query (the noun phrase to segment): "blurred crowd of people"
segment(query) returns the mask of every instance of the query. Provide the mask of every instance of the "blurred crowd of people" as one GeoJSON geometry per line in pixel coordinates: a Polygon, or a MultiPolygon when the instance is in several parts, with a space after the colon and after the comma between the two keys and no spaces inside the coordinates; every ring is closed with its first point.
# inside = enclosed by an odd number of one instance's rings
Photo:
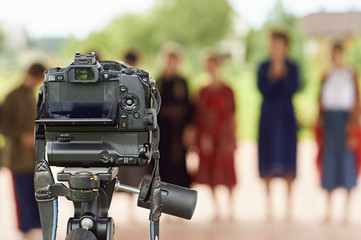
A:
{"type": "MultiPolygon", "coordinates": [[[[235,118],[236,108],[233,90],[224,80],[222,69],[225,62],[223,56],[216,52],[206,52],[204,58],[204,70],[208,77],[208,83],[200,89],[195,99],[190,99],[187,81],[180,69],[182,62],[184,51],[179,45],[171,44],[162,48],[162,72],[156,79],[162,98],[162,107],[158,116],[158,122],[161,129],[160,144],[161,159],[160,170],[162,181],[190,188],[194,184],[208,185],[214,194],[215,222],[220,219],[220,205],[217,201],[215,190],[218,186],[225,186],[228,191],[229,206],[232,206],[233,191],[237,183],[235,167],[235,151],[237,147],[236,131],[237,123],[235,118]],[[187,168],[186,156],[188,152],[197,152],[199,164],[197,172],[190,174],[187,168]]],[[[326,223],[332,217],[331,208],[332,194],[335,189],[340,187],[347,190],[344,217],[344,222],[348,221],[352,191],[356,186],[359,162],[361,154],[360,98],[356,71],[346,63],[343,45],[337,42],[330,51],[332,56],[330,67],[322,78],[319,102],[319,117],[315,130],[316,139],[319,146],[318,165],[323,189],[328,193],[326,223]]],[[[271,197],[271,183],[274,178],[283,178],[287,184],[286,219],[292,218],[292,186],[296,177],[297,127],[292,100],[299,87],[299,76],[297,64],[288,58],[289,40],[286,33],[275,31],[270,34],[269,49],[269,58],[259,65],[257,76],[258,88],[263,97],[259,127],[258,150],[259,175],[265,182],[267,203],[265,217],[271,221],[273,216],[273,205],[271,197]]],[[[2,152],[2,165],[8,167],[13,173],[14,190],[20,229],[27,237],[33,229],[40,228],[39,215],[34,197],[33,180],[35,158],[34,137],[33,133],[36,101],[33,92],[43,79],[44,66],[36,63],[30,66],[22,85],[9,94],[2,105],[1,132],[6,137],[6,144],[2,152]]],[[[144,176],[151,174],[150,166],[142,168],[119,167],[118,180],[132,186],[138,186],[144,176]]],[[[131,49],[121,59],[130,66],[138,67],[139,53],[131,49]]],[[[229,218],[234,219],[231,212],[229,218]]]]}
{"type": "MultiPolygon", "coordinates": [[[[209,186],[214,194],[215,221],[219,220],[221,206],[216,202],[215,189],[219,186],[225,186],[229,193],[228,198],[231,209],[234,188],[237,183],[235,171],[234,154],[237,146],[235,113],[236,109],[233,90],[225,83],[222,73],[224,60],[221,54],[215,52],[207,53],[204,59],[204,70],[208,76],[208,84],[199,90],[196,99],[188,100],[187,83],[177,70],[183,53],[177,48],[165,52],[163,73],[157,82],[163,97],[163,105],[159,117],[159,121],[162,132],[160,150],[162,154],[162,180],[185,186],[192,184],[204,184],[209,186]],[[195,174],[189,175],[186,170],[186,151],[197,152],[199,159],[199,167],[195,174]]],[[[346,188],[346,198],[344,212],[344,223],[349,220],[352,189],[356,187],[360,163],[361,151],[360,102],[356,70],[347,64],[343,44],[335,43],[331,50],[331,63],[321,81],[319,104],[319,117],[314,130],[319,148],[317,165],[319,170],[322,187],[327,193],[325,222],[329,222],[332,216],[332,194],[336,188],[346,188]]],[[[299,74],[297,64],[288,58],[289,40],[287,33],[275,31],[270,34],[269,45],[269,58],[259,65],[257,76],[258,87],[263,99],[259,124],[258,157],[259,175],[264,180],[266,192],[266,219],[273,220],[273,205],[271,195],[271,183],[274,178],[284,179],[287,185],[286,219],[292,219],[292,186],[296,177],[297,133],[298,128],[294,112],[292,100],[299,87],[299,74]]],[[[234,219],[231,212],[229,218],[234,219]]]]}

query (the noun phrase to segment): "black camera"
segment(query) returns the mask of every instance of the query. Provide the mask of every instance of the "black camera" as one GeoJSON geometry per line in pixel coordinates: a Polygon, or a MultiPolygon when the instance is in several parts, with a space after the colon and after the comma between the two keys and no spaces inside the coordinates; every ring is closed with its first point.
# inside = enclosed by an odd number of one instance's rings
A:
{"type": "Polygon", "coordinates": [[[34,181],[35,197],[38,203],[44,240],[54,240],[56,235],[58,203],[56,198],[63,196],[74,202],[74,216],[69,219],[67,229],[67,240],[73,239],[90,240],[113,240],[114,230],[114,221],[108,214],[114,189],[139,194],[138,206],[150,209],[150,217],[151,239],[159,239],[159,221],[162,212],[190,220],[194,212],[197,199],[196,191],[161,182],[159,170],[159,128],[157,124],[157,116],[161,103],[160,96],[155,83],[147,72],[113,61],[97,61],[94,53],[82,55],[76,52],[74,62],[66,68],[51,68],[46,72],[44,83],[40,90],[37,108],[37,116],[35,130],[36,160],[34,181]],[[143,166],[149,163],[154,158],[154,166],[152,177],[143,179],[140,189],[124,185],[116,179],[118,168],[125,165],[143,166]],[[61,166],[65,168],[56,175],[59,182],[67,182],[69,186],[55,182],[50,166],[61,166]]]}
{"type": "Polygon", "coordinates": [[[38,115],[36,124],[46,124],[46,135],[47,157],[50,164],[55,166],[108,167],[122,165],[146,165],[150,160],[150,153],[151,131],[157,128],[157,100],[153,97],[154,85],[149,73],[142,70],[128,67],[120,63],[112,61],[96,62],[95,54],[81,55],[76,52],[74,62],[66,68],[50,68],[46,73],[44,83],[40,93],[43,97],[38,108],[38,115]]]}

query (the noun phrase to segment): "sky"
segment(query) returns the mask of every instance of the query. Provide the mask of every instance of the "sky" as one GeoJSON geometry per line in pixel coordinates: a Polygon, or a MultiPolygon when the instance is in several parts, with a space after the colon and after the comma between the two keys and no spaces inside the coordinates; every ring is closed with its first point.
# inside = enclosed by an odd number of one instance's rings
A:
{"type": "MultiPolygon", "coordinates": [[[[24,25],[28,35],[35,38],[42,37],[63,37],[72,35],[78,38],[84,38],[91,32],[103,27],[113,19],[121,14],[130,13],[141,13],[146,14],[154,4],[156,0],[104,0],[100,1],[90,0],[64,0],[60,1],[44,0],[11,0],[1,5],[0,12],[0,22],[20,23],[24,25]]],[[[357,10],[361,11],[361,0],[282,0],[286,9],[297,16],[303,16],[314,12],[323,11],[344,11],[357,10]]],[[[252,28],[260,28],[266,19],[268,14],[277,0],[229,0],[230,4],[234,9],[252,28]]]]}

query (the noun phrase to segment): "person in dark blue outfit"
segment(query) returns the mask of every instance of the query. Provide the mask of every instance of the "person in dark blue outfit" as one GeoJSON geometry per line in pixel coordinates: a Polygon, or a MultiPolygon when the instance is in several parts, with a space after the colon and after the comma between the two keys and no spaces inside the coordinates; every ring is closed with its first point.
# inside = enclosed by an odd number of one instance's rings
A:
{"type": "Polygon", "coordinates": [[[270,59],[261,64],[258,71],[258,87],[263,96],[259,132],[259,142],[258,146],[259,160],[259,171],[261,178],[265,180],[267,197],[267,217],[270,221],[272,217],[272,207],[270,195],[270,182],[275,177],[280,177],[286,180],[288,192],[287,211],[287,218],[290,218],[291,200],[291,189],[292,183],[296,175],[296,161],[297,139],[296,135],[297,129],[292,102],[292,97],[298,89],[298,70],[296,64],[287,59],[288,42],[288,38],[286,34],[281,32],[273,32],[271,35],[270,48],[270,59]]]}

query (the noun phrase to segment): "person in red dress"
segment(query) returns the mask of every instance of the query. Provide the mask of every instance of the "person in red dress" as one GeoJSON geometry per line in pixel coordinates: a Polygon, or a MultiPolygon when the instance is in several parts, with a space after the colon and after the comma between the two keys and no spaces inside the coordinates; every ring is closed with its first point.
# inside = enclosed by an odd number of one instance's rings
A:
{"type": "MultiPolygon", "coordinates": [[[[197,183],[209,185],[213,193],[216,212],[215,220],[218,220],[221,206],[217,205],[215,190],[217,186],[224,185],[229,191],[229,203],[230,209],[233,206],[232,201],[233,189],[236,184],[236,176],[234,166],[234,152],[236,148],[235,123],[235,108],[234,95],[232,89],[223,82],[221,75],[221,65],[220,58],[216,56],[209,56],[206,61],[206,66],[210,79],[210,84],[200,90],[199,98],[196,104],[196,118],[197,138],[196,142],[199,153],[199,168],[198,173],[193,180],[197,183]]],[[[230,215],[230,218],[234,217],[230,215]]]]}

